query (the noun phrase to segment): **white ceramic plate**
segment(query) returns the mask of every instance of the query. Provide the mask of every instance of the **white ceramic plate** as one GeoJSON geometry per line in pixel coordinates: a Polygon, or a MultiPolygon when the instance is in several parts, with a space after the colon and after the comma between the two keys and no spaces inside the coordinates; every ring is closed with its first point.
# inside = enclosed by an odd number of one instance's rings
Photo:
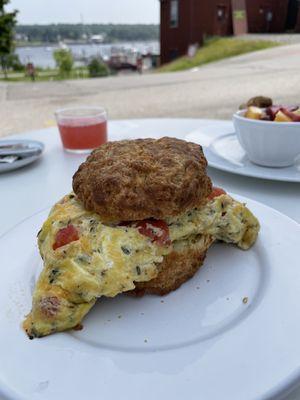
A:
{"type": "Polygon", "coordinates": [[[300,157],[298,160],[293,166],[282,168],[277,168],[263,167],[252,163],[248,158],[245,152],[239,144],[235,133],[232,133],[232,129],[226,123],[223,130],[222,126],[213,126],[213,125],[202,128],[189,134],[185,138],[185,140],[201,144],[203,147],[209,166],[218,169],[236,174],[264,179],[291,182],[300,182],[300,157]]]}
{"type": "Polygon", "coordinates": [[[244,252],[232,246],[217,244],[209,251],[204,267],[190,280],[179,289],[165,297],[147,296],[138,299],[122,296],[112,299],[100,300],[84,321],[84,330],[57,334],[41,339],[29,340],[21,329],[21,322],[30,309],[33,286],[41,267],[36,242],[36,234],[48,212],[42,212],[22,222],[0,239],[1,267],[0,292],[0,393],[7,399],[38,400],[127,399],[135,400],[170,399],[241,400],[270,399],[291,389],[300,375],[300,325],[299,316],[300,270],[299,266],[300,226],[289,218],[259,203],[238,198],[247,202],[262,224],[259,240],[251,250],[244,252]],[[249,302],[242,302],[246,296],[249,302]]]}
{"type": "Polygon", "coordinates": [[[39,159],[42,155],[44,149],[44,145],[42,142],[30,140],[1,140],[0,143],[2,145],[23,144],[37,151],[37,155],[31,156],[17,160],[12,163],[0,163],[0,173],[2,173],[18,169],[28,165],[34,162],[39,159]]]}

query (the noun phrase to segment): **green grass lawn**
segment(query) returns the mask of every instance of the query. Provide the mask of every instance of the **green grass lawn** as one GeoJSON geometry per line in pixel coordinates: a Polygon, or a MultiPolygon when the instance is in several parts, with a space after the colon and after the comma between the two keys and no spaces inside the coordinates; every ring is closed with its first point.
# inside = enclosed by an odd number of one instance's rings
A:
{"type": "Polygon", "coordinates": [[[243,54],[250,52],[266,49],[280,45],[279,43],[265,40],[247,40],[232,38],[213,38],[206,41],[203,47],[201,47],[193,58],[185,56],[178,59],[159,68],[157,72],[172,72],[185,70],[200,66],[208,63],[243,54]]]}
{"type": "MultiPolygon", "coordinates": [[[[89,73],[87,68],[83,67],[77,67],[79,68],[74,68],[68,76],[60,76],[58,69],[48,69],[40,70],[42,69],[37,70],[36,78],[35,81],[50,81],[55,80],[76,79],[89,78],[89,73]]],[[[27,76],[24,72],[9,72],[6,81],[3,75],[0,72],[0,81],[3,80],[7,82],[31,82],[31,78],[27,76]]]]}

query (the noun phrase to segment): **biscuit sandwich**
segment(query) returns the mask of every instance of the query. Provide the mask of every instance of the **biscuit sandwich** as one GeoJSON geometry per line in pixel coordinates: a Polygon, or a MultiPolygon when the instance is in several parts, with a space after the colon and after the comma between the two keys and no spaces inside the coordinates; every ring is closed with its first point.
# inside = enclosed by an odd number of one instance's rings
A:
{"type": "Polygon", "coordinates": [[[38,236],[39,249],[44,265],[33,294],[32,310],[22,325],[30,338],[40,337],[77,327],[96,301],[103,296],[112,297],[124,292],[140,297],[146,293],[164,295],[176,289],[195,274],[204,261],[208,248],[217,240],[235,244],[245,251],[255,243],[259,229],[259,222],[244,204],[239,203],[220,189],[214,189],[206,171],[207,163],[200,145],[166,137],[158,140],[144,139],[110,142],[96,149],[79,168],[73,178],[73,192],[54,205],[38,236]]]}

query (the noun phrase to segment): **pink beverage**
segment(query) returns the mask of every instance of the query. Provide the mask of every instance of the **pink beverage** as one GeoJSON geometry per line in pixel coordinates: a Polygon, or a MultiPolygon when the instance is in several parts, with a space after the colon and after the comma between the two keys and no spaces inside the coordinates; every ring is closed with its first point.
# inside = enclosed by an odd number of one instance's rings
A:
{"type": "Polygon", "coordinates": [[[76,109],[67,109],[56,112],[56,116],[62,142],[65,149],[72,152],[88,152],[107,142],[107,123],[106,112],[100,108],[80,108],[76,109]]]}

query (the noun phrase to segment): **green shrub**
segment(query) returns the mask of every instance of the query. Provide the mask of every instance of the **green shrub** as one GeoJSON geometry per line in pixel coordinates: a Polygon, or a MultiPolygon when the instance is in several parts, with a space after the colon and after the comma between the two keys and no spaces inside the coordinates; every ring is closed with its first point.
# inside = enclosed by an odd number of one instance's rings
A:
{"type": "Polygon", "coordinates": [[[54,51],[53,55],[57,66],[59,70],[60,75],[64,77],[70,75],[71,72],[73,67],[74,61],[71,51],[63,49],[59,49],[54,51]]]}
{"type": "Polygon", "coordinates": [[[88,69],[90,77],[104,77],[109,75],[110,73],[108,66],[102,61],[101,60],[97,58],[92,58],[88,65],[88,69]]]}
{"type": "Polygon", "coordinates": [[[20,72],[24,71],[25,67],[24,66],[21,62],[18,55],[16,54],[7,54],[3,56],[1,56],[1,60],[2,68],[7,70],[11,70],[16,72],[20,72]]]}
{"type": "Polygon", "coordinates": [[[18,55],[16,54],[11,54],[10,56],[9,54],[8,64],[9,68],[16,72],[20,72],[24,71],[25,67],[24,66],[21,62],[18,55]]]}

